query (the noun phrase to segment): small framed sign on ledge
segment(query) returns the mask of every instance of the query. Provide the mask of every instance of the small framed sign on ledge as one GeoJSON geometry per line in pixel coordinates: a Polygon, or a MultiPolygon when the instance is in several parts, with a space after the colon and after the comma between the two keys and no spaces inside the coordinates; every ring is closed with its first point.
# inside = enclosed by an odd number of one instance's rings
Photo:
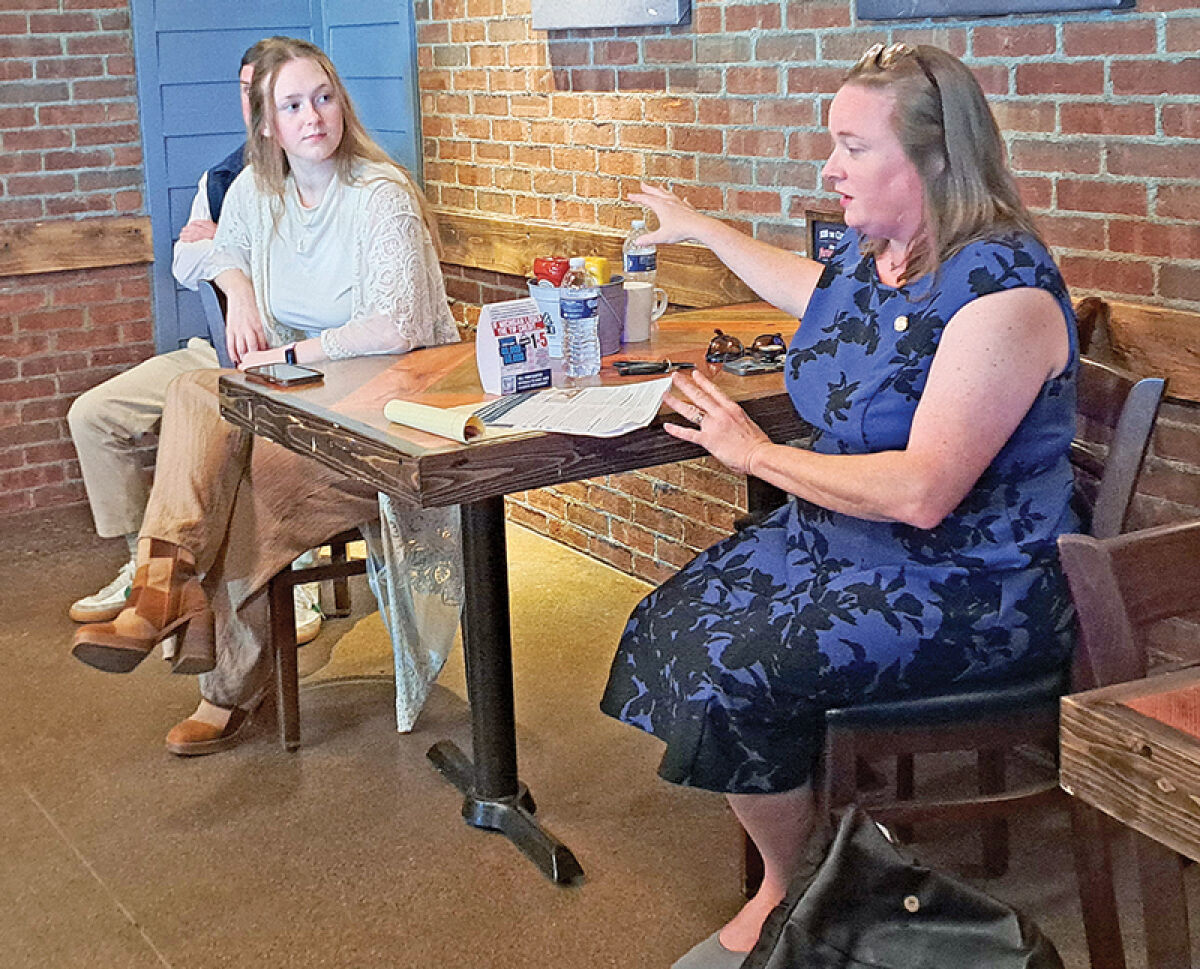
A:
{"type": "Polygon", "coordinates": [[[840,212],[828,210],[806,210],[805,217],[808,229],[808,257],[824,263],[828,261],[839,244],[847,229],[840,212]]]}
{"type": "Polygon", "coordinates": [[[542,30],[557,30],[608,27],[621,27],[680,24],[690,21],[691,0],[579,0],[532,0],[532,28],[542,30]]]}
{"type": "Polygon", "coordinates": [[[910,20],[943,17],[963,17],[1042,13],[1081,10],[1100,10],[1130,8],[1134,7],[1134,0],[856,0],[856,11],[859,18],[867,20],[910,20]]]}

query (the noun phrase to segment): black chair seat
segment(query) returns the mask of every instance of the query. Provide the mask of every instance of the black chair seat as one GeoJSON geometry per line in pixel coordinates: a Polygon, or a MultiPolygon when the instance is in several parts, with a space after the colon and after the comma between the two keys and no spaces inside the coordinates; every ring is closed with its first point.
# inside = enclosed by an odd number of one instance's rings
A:
{"type": "Polygon", "coordinates": [[[1010,717],[1018,711],[1049,706],[1056,709],[1059,697],[1066,691],[1067,681],[1065,671],[1053,671],[1030,681],[993,685],[981,685],[972,689],[933,696],[911,698],[830,709],[824,713],[827,726],[845,729],[929,725],[966,721],[996,715],[1010,717]]]}

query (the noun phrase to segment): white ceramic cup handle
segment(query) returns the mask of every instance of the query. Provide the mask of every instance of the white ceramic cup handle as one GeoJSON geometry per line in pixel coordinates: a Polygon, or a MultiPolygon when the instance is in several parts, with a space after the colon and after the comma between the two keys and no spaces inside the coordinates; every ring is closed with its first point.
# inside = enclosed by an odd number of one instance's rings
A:
{"type": "Polygon", "coordinates": [[[665,290],[660,287],[654,287],[655,303],[651,313],[651,320],[658,320],[666,311],[668,304],[668,296],[665,290]]]}

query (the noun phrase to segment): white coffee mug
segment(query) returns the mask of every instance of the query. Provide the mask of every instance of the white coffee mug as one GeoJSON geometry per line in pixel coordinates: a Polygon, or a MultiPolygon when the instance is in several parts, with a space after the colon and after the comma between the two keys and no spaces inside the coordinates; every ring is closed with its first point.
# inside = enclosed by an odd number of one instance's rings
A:
{"type": "Polygon", "coordinates": [[[623,342],[627,343],[647,341],[650,337],[651,323],[661,317],[667,308],[668,298],[665,290],[644,281],[629,281],[624,283],[626,298],[625,316],[623,330],[623,342]]]}

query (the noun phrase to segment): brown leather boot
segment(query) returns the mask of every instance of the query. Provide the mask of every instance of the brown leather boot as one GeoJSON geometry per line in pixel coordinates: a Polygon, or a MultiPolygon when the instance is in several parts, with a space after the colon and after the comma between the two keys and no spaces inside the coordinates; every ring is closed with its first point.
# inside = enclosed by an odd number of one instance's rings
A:
{"type": "Polygon", "coordinates": [[[173,634],[178,634],[178,645],[172,662],[173,672],[194,674],[215,668],[215,640],[213,615],[196,573],[191,554],[180,546],[151,538],[148,543],[149,556],[139,562],[127,606],[112,622],[87,624],[76,631],[72,654],[84,663],[107,672],[128,672],[137,666],[161,640],[173,634]]]}

